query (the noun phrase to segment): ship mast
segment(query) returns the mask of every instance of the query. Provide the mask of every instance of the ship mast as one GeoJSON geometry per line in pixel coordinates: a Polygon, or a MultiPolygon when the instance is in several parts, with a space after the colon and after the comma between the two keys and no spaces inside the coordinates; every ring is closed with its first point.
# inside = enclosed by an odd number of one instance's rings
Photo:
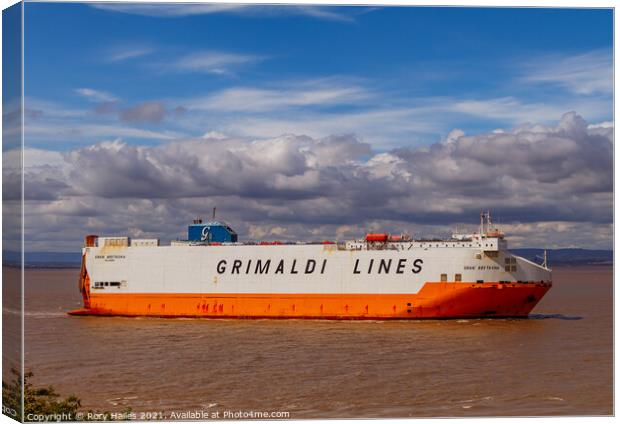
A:
{"type": "Polygon", "coordinates": [[[485,211],[487,212],[481,211],[480,216],[480,226],[479,230],[480,234],[480,238],[482,238],[487,235],[491,227],[491,222],[490,211],[485,211]]]}

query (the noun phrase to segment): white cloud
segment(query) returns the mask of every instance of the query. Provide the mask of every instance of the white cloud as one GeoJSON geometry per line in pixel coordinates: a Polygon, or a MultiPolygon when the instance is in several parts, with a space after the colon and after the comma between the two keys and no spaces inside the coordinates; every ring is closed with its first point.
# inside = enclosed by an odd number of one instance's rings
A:
{"type": "Polygon", "coordinates": [[[35,122],[25,127],[25,136],[28,143],[33,143],[56,140],[57,141],[78,143],[83,144],[85,139],[101,139],[121,137],[154,140],[171,140],[180,138],[182,134],[172,131],[157,131],[110,124],[82,123],[46,122],[35,122]]]}
{"type": "Polygon", "coordinates": [[[190,108],[234,112],[263,112],[301,106],[321,106],[341,104],[354,104],[362,100],[369,98],[370,94],[364,88],[357,86],[337,85],[303,82],[295,88],[283,87],[272,89],[248,88],[240,87],[232,88],[223,90],[205,98],[191,100],[185,104],[190,108]]]}
{"type": "MultiPolygon", "coordinates": [[[[51,167],[57,169],[66,168],[68,165],[60,152],[27,147],[23,151],[24,163],[24,167],[30,171],[46,167],[51,167]]],[[[19,151],[8,151],[3,154],[3,159],[9,164],[17,162],[19,151]]]]}
{"type": "Polygon", "coordinates": [[[281,118],[273,118],[269,116],[243,116],[224,119],[219,124],[221,129],[225,132],[247,137],[259,137],[263,138],[276,137],[284,133],[306,134],[315,137],[324,137],[330,134],[340,134],[351,133],[358,134],[375,147],[385,149],[412,143],[417,140],[413,137],[422,134],[436,133],[442,130],[439,124],[428,118],[424,111],[414,109],[393,109],[335,113],[331,114],[305,111],[297,113],[288,112],[281,118]]]}
{"type": "Polygon", "coordinates": [[[158,3],[144,4],[136,3],[128,4],[116,3],[109,3],[91,4],[91,7],[108,11],[155,17],[179,17],[197,15],[237,11],[248,6],[241,4],[219,4],[215,3],[211,4],[174,4],[158,3]]]}
{"type": "Polygon", "coordinates": [[[194,98],[174,100],[186,107],[189,112],[185,118],[176,120],[178,125],[192,131],[200,131],[205,128],[195,127],[196,121],[212,130],[248,137],[275,137],[284,133],[306,134],[315,137],[324,137],[330,134],[355,133],[375,146],[383,149],[415,143],[419,145],[437,139],[453,125],[463,125],[473,120],[487,124],[517,126],[531,122],[552,123],[567,110],[568,105],[574,110],[578,110],[589,120],[606,119],[611,109],[611,102],[608,98],[592,97],[559,100],[552,102],[527,102],[515,97],[478,98],[424,97],[402,99],[400,94],[380,92],[367,88],[369,81],[352,78],[334,77],[330,78],[295,81],[287,81],[265,86],[237,86],[194,98]]]}
{"type": "MultiPolygon", "coordinates": [[[[52,143],[56,145],[60,143],[83,144],[104,139],[131,138],[151,141],[156,140],[170,140],[182,138],[186,134],[170,129],[158,130],[134,127],[129,124],[158,123],[163,119],[163,114],[170,113],[159,102],[147,102],[123,109],[117,107],[118,102],[112,102],[109,108],[111,113],[118,116],[111,120],[96,111],[86,109],[68,108],[59,103],[33,98],[25,98],[26,110],[35,110],[36,114],[26,115],[25,131],[26,143],[31,146],[39,146],[43,143],[52,143]],[[120,125],[117,119],[123,123],[120,125]]],[[[89,89],[81,89],[89,99],[109,99],[114,97],[103,92],[89,89]]],[[[105,101],[99,105],[109,103],[105,101]]]]}
{"type": "Polygon", "coordinates": [[[220,132],[214,131],[209,131],[202,136],[203,139],[207,139],[222,140],[228,138],[226,135],[220,132]]]}
{"type": "Polygon", "coordinates": [[[147,47],[141,47],[138,46],[134,47],[128,47],[118,48],[108,51],[106,59],[109,62],[121,62],[132,59],[148,55],[153,53],[154,49],[147,47]]]}
{"type": "Polygon", "coordinates": [[[609,121],[605,121],[603,122],[602,122],[594,124],[590,124],[588,125],[588,129],[593,129],[597,128],[606,129],[613,128],[614,126],[613,122],[609,121]]]}
{"type": "Polygon", "coordinates": [[[551,249],[556,248],[584,248],[584,234],[587,235],[588,243],[587,247],[608,249],[612,247],[613,239],[613,223],[607,223],[577,222],[566,221],[549,221],[545,222],[518,222],[502,225],[502,230],[509,234],[511,247],[542,247],[551,249]]]}
{"type": "Polygon", "coordinates": [[[98,102],[113,102],[119,99],[113,95],[106,92],[89,88],[80,88],[75,90],[77,93],[91,101],[98,102]]]}
{"type": "Polygon", "coordinates": [[[89,113],[86,110],[72,107],[68,107],[56,101],[51,101],[38,98],[26,97],[25,100],[25,105],[26,109],[38,110],[42,112],[42,118],[47,119],[64,120],[79,119],[84,117],[89,113]]]}
{"type": "MultiPolygon", "coordinates": [[[[450,112],[483,118],[499,120],[513,124],[521,124],[529,122],[550,122],[566,111],[567,102],[524,102],[514,97],[500,97],[502,98],[478,99],[467,99],[463,100],[455,99],[443,102],[439,109],[445,112],[450,112]]],[[[571,108],[579,111],[589,118],[607,115],[611,107],[611,102],[607,99],[591,98],[570,101],[571,108]]]]}
{"type": "MultiPolygon", "coordinates": [[[[152,17],[171,18],[218,13],[231,13],[249,17],[255,16],[266,17],[264,16],[296,15],[307,16],[325,20],[351,22],[355,20],[353,16],[337,12],[334,7],[323,6],[290,5],[244,4],[221,4],[216,3],[208,4],[189,3],[181,4],[168,4],[164,3],[150,4],[143,4],[103,3],[101,4],[91,4],[92,7],[112,12],[118,12],[152,17]]],[[[365,13],[375,8],[360,8],[359,13],[365,13]]]]}
{"type": "Polygon", "coordinates": [[[555,55],[548,57],[543,57],[530,61],[525,67],[525,73],[522,77],[523,81],[531,83],[549,83],[559,85],[570,91],[583,95],[590,95],[595,93],[612,94],[613,86],[613,54],[611,50],[595,50],[589,52],[568,56],[555,55]]]}
{"type": "Polygon", "coordinates": [[[320,19],[347,22],[352,22],[356,20],[352,16],[338,13],[335,11],[334,7],[326,6],[327,7],[307,6],[297,6],[295,11],[300,14],[315,17],[320,19]]]}
{"type": "Polygon", "coordinates": [[[183,57],[167,66],[170,69],[182,72],[193,72],[217,74],[229,74],[244,65],[248,65],[262,61],[263,57],[255,55],[215,51],[205,51],[193,53],[183,57]]]}

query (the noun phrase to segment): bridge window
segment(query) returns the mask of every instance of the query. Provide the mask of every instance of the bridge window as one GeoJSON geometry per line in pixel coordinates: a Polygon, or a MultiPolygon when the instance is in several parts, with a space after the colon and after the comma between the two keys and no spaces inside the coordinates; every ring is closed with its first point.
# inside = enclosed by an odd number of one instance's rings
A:
{"type": "Polygon", "coordinates": [[[462,275],[460,274],[455,274],[455,281],[457,282],[461,282],[462,280],[462,275]]]}
{"type": "Polygon", "coordinates": [[[447,282],[447,274],[441,274],[440,279],[441,282],[447,282]]]}

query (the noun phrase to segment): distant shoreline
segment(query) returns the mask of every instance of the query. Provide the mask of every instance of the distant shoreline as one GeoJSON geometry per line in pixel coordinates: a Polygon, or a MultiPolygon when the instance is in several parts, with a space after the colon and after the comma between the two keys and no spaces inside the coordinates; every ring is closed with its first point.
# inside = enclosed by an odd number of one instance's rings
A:
{"type": "MultiPolygon", "coordinates": [[[[48,270],[53,269],[80,269],[81,265],[77,264],[35,264],[24,264],[24,268],[29,270],[42,269],[48,270]]],[[[8,268],[20,268],[21,266],[20,264],[12,263],[3,263],[2,266],[8,268]]]]}

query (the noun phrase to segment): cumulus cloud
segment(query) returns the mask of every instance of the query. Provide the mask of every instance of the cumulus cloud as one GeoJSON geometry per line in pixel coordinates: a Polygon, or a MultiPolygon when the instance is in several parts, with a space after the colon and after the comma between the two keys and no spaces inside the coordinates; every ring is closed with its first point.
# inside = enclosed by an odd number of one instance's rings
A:
{"type": "MultiPolygon", "coordinates": [[[[33,215],[29,222],[54,224],[59,231],[70,222],[79,229],[78,241],[85,232],[148,234],[166,239],[181,236],[187,220],[216,206],[242,234],[275,238],[329,238],[361,235],[365,229],[383,229],[396,232],[406,230],[415,235],[460,223],[474,222],[481,209],[490,209],[506,225],[520,234],[517,244],[532,246],[527,240],[545,241],[531,236],[536,230],[549,235],[548,244],[572,244],[577,238],[573,232],[589,228],[598,237],[589,239],[590,245],[600,246],[611,241],[613,189],[612,144],[613,128],[607,125],[588,125],[577,113],[568,113],[554,126],[529,125],[508,130],[472,135],[456,130],[440,142],[424,147],[400,148],[385,152],[374,152],[370,145],[351,134],[316,139],[306,136],[286,135],[266,140],[232,138],[220,133],[208,133],[202,138],[171,142],[156,146],[135,146],[116,140],[66,152],[55,169],[45,169],[44,165],[31,166],[27,171],[37,186],[27,212],[33,215]],[[42,196],[43,192],[55,193],[53,200],[42,196]]],[[[581,232],[585,244],[589,237],[581,232]]]]}
{"type": "Polygon", "coordinates": [[[211,134],[207,138],[172,143],[154,147],[133,146],[119,141],[102,143],[67,153],[66,158],[73,168],[72,178],[81,192],[106,197],[174,198],[222,195],[233,195],[255,198],[308,198],[332,187],[329,178],[331,172],[336,173],[335,165],[343,166],[370,152],[370,146],[360,142],[352,136],[333,137],[317,140],[302,136],[285,136],[269,140],[252,142],[246,140],[215,137],[211,134]]]}
{"type": "Polygon", "coordinates": [[[67,173],[68,165],[60,153],[40,149],[26,148],[23,155],[24,173],[21,172],[22,155],[19,150],[10,150],[3,153],[3,200],[9,201],[21,200],[21,183],[23,177],[24,187],[24,200],[55,200],[66,190],[70,188],[67,182],[68,175],[67,173]]]}

